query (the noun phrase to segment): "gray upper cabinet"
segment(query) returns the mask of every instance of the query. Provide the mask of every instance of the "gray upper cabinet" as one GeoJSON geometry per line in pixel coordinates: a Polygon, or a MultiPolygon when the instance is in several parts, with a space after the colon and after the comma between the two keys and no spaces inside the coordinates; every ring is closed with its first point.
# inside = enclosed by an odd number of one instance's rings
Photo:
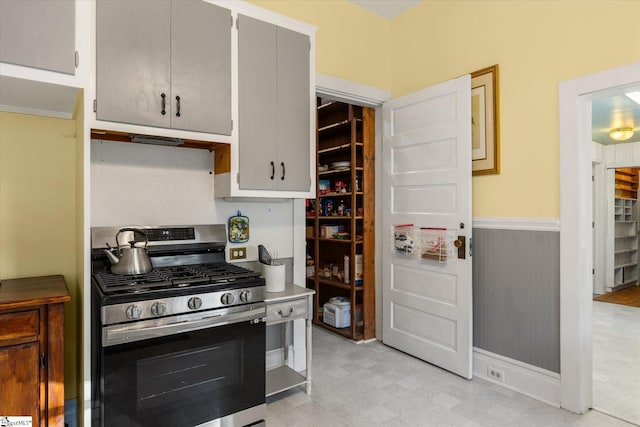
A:
{"type": "Polygon", "coordinates": [[[154,0],[97,0],[96,56],[97,80],[96,91],[97,105],[96,118],[102,120],[226,135],[231,135],[231,10],[197,0],[158,1],[154,0]]]}
{"type": "Polygon", "coordinates": [[[239,85],[239,189],[250,190],[310,191],[310,95],[309,65],[310,45],[309,36],[243,15],[238,15],[239,31],[238,35],[239,51],[238,59],[239,85]]]}
{"type": "Polygon", "coordinates": [[[0,61],[10,63],[75,75],[75,0],[0,0],[0,61]]]}
{"type": "Polygon", "coordinates": [[[171,2],[147,0],[133,2],[117,0],[98,0],[97,5],[96,36],[96,75],[97,118],[103,120],[161,127],[171,127],[170,79],[170,47],[171,37],[170,26],[171,2]]]}

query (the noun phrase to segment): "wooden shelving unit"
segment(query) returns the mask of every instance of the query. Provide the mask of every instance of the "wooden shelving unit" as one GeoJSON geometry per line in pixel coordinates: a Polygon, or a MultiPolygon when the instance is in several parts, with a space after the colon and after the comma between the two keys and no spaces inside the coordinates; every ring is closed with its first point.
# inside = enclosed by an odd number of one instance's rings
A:
{"type": "Polygon", "coordinates": [[[375,151],[374,110],[322,98],[317,98],[317,185],[316,198],[307,200],[307,256],[309,266],[307,273],[307,287],[315,289],[313,323],[353,340],[363,340],[375,337],[375,311],[374,226],[374,188],[375,182],[374,163],[375,151]],[[323,317],[323,306],[333,297],[349,298],[350,322],[348,327],[336,328],[326,323],[323,317]],[[356,258],[362,261],[360,266],[356,267],[356,258]],[[356,281],[356,268],[359,273],[356,281]]]}
{"type": "Polygon", "coordinates": [[[615,170],[615,197],[629,199],[637,199],[638,183],[638,169],[630,168],[619,168],[615,170]]]}

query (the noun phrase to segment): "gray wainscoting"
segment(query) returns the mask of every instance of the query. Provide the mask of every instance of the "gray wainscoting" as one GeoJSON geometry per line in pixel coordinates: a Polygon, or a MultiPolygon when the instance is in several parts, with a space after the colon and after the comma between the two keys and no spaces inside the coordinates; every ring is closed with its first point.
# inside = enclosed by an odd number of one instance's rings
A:
{"type": "Polygon", "coordinates": [[[559,232],[485,229],[475,228],[473,234],[473,345],[478,348],[558,373],[560,372],[560,281],[559,232]]]}

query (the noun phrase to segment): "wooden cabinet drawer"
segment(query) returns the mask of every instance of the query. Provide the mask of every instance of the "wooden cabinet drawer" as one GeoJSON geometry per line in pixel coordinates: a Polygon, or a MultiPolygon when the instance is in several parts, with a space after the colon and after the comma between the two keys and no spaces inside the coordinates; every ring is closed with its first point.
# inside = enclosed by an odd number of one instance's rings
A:
{"type": "Polygon", "coordinates": [[[0,341],[17,339],[30,337],[39,335],[39,310],[30,310],[26,311],[5,313],[0,313],[0,341]]]}
{"type": "Polygon", "coordinates": [[[295,319],[306,318],[308,314],[307,298],[281,302],[267,305],[267,324],[272,324],[295,319]]]}

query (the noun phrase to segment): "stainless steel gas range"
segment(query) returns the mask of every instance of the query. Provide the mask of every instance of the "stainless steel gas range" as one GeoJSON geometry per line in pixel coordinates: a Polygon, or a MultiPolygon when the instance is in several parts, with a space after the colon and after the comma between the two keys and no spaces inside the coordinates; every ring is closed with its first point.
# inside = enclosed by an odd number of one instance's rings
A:
{"type": "Polygon", "coordinates": [[[92,426],[164,426],[171,427],[219,425],[230,426],[263,425],[266,412],[265,397],[265,283],[259,273],[225,262],[225,225],[193,225],[186,226],[92,227],[92,426]],[[132,248],[145,247],[152,269],[142,274],[113,274],[111,266],[115,259],[104,251],[117,252],[115,236],[132,248]]]}

